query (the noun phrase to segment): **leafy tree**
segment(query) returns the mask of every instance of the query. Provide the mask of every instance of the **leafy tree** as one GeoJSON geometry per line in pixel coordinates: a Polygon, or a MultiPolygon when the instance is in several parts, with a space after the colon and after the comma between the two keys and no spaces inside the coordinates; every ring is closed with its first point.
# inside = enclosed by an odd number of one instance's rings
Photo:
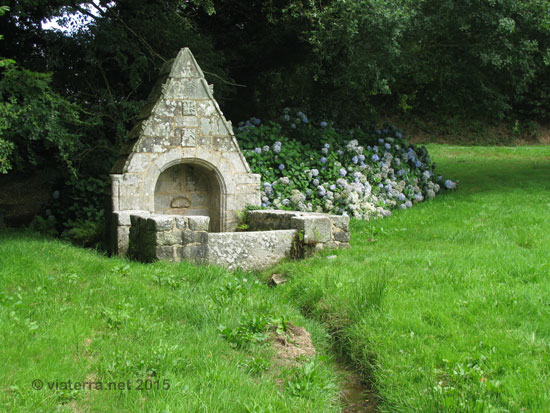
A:
{"type": "MultiPolygon", "coordinates": [[[[542,60],[550,46],[550,31],[545,23],[548,19],[549,3],[545,0],[481,0],[445,1],[423,0],[416,3],[414,16],[405,36],[403,56],[407,63],[399,89],[409,89],[409,95],[417,97],[413,103],[420,111],[439,111],[450,115],[484,113],[491,117],[500,119],[523,106],[531,88],[540,86],[549,88],[548,65],[542,60]]],[[[531,116],[543,115],[534,111],[531,116]]]]}
{"type": "Polygon", "coordinates": [[[65,166],[69,169],[73,169],[71,157],[79,147],[80,134],[79,128],[82,124],[79,118],[79,108],[51,89],[50,84],[51,78],[49,74],[36,73],[19,67],[15,64],[10,64],[4,71],[0,84],[0,94],[2,101],[0,108],[0,135],[5,149],[3,160],[3,173],[12,168],[18,171],[23,171],[30,167],[43,166],[48,165],[53,154],[65,166]]]}

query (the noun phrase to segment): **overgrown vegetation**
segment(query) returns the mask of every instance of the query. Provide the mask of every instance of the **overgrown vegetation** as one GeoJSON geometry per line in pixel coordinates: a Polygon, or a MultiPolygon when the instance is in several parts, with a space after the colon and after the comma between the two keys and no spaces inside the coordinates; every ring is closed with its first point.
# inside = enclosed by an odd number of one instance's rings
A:
{"type": "Polygon", "coordinates": [[[2,343],[0,362],[5,367],[0,373],[0,410],[5,411],[254,411],[269,410],[281,412],[302,411],[339,412],[338,376],[329,355],[330,339],[320,324],[306,319],[294,308],[272,294],[272,290],[254,275],[188,264],[158,263],[146,265],[102,256],[90,250],[80,249],[63,242],[26,233],[2,231],[0,235],[0,339],[2,343]],[[266,326],[283,331],[288,320],[305,327],[311,332],[317,351],[316,357],[296,361],[293,365],[281,365],[267,337],[266,326]],[[93,383],[79,389],[73,387],[78,383],[93,383]],[[40,380],[43,387],[36,389],[36,380],[40,380]]]}
{"type": "Polygon", "coordinates": [[[291,278],[286,284],[274,291],[300,307],[305,314],[322,321],[333,334],[341,351],[352,358],[377,390],[381,398],[380,411],[547,411],[550,407],[548,367],[546,361],[550,356],[550,309],[546,292],[550,282],[550,268],[547,258],[547,246],[550,242],[550,226],[547,215],[550,204],[548,175],[550,154],[549,147],[493,148],[475,148],[428,145],[429,149],[442,171],[461,179],[461,189],[406,211],[398,211],[391,218],[372,222],[351,221],[351,250],[336,252],[337,259],[324,258],[332,251],[304,262],[288,262],[272,270],[291,278]]]}
{"type": "Polygon", "coordinates": [[[398,211],[389,219],[370,222],[352,220],[352,249],[322,253],[303,262],[286,262],[266,274],[230,272],[217,268],[160,262],[147,265],[102,256],[58,241],[5,230],[0,235],[0,337],[3,344],[0,361],[7,368],[0,371],[0,407],[5,410],[109,410],[338,411],[338,379],[328,358],[333,337],[334,348],[351,358],[366,380],[370,380],[381,398],[380,411],[546,411],[550,410],[548,364],[550,344],[549,269],[547,257],[550,229],[546,214],[550,203],[548,176],[550,150],[545,147],[501,148],[470,148],[432,145],[428,148],[444,173],[460,178],[462,188],[406,211],[398,211]],[[313,360],[302,360],[295,367],[278,365],[266,340],[267,326],[284,333],[290,321],[311,331],[318,354],[313,360]],[[115,382],[126,380],[160,382],[160,387],[146,391],[108,391],[32,390],[32,380],[115,382]],[[272,290],[259,280],[268,278],[273,271],[284,274],[289,281],[272,290]],[[170,390],[162,389],[163,380],[168,380],[170,390]]]}
{"type": "Polygon", "coordinates": [[[301,111],[294,112],[287,108],[280,123],[271,122],[267,125],[262,125],[260,119],[253,118],[240,125],[238,137],[252,171],[261,175],[262,179],[261,191],[263,207],[283,209],[334,213],[367,220],[390,215],[390,209],[406,209],[423,200],[434,198],[437,193],[456,188],[456,183],[437,174],[426,148],[409,145],[401,131],[389,125],[384,125],[383,129],[357,127],[349,130],[336,130],[325,121],[313,122],[301,111]]]}
{"type": "MultiPolygon", "coordinates": [[[[403,124],[427,121],[428,136],[438,135],[437,126],[446,137],[456,136],[461,124],[480,124],[482,129],[492,122],[506,121],[510,136],[528,135],[549,118],[546,109],[550,103],[550,29],[548,0],[485,0],[477,2],[421,0],[305,2],[294,0],[227,1],[223,2],[171,0],[152,5],[144,1],[73,1],[39,2],[27,0],[9,0],[2,9],[0,67],[2,103],[0,107],[0,172],[34,171],[44,164],[58,172],[54,187],[66,196],[79,193],[94,178],[106,183],[110,169],[165,61],[173,58],[181,47],[190,47],[203,68],[227,117],[236,123],[258,113],[265,120],[279,121],[281,107],[299,107],[313,118],[333,121],[331,126],[347,130],[390,117],[403,124]],[[65,30],[46,29],[44,22],[56,19],[65,30]]],[[[80,195],[75,195],[71,206],[46,205],[41,215],[45,221],[51,215],[56,218],[55,229],[60,233],[76,227],[85,232],[101,213],[103,205],[97,201],[101,192],[87,191],[86,213],[74,214],[81,209],[80,195]]],[[[310,136],[307,143],[316,149],[320,136],[310,136]]]]}

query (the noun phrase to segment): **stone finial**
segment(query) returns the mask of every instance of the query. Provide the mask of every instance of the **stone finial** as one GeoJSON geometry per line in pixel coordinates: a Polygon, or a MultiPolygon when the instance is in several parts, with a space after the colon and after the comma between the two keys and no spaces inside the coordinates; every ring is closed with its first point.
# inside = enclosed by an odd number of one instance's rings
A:
{"type": "Polygon", "coordinates": [[[204,78],[204,74],[199,66],[189,48],[182,48],[175,59],[169,76],[172,78],[178,78],[199,79],[204,78]]]}

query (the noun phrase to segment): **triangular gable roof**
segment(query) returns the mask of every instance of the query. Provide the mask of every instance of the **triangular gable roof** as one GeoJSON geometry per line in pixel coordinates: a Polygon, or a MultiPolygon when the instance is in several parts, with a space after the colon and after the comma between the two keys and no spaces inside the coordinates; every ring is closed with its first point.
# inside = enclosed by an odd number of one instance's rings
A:
{"type": "Polygon", "coordinates": [[[127,170],[131,152],[161,152],[166,149],[176,147],[212,145],[214,140],[227,152],[238,152],[247,172],[250,172],[249,166],[240,150],[232,129],[231,123],[227,121],[214,97],[212,88],[207,82],[202,71],[188,47],[180,50],[175,59],[165,63],[161,69],[159,78],[138,117],[138,122],[129,134],[129,141],[123,146],[120,156],[110,173],[117,174],[123,173],[127,170]]]}

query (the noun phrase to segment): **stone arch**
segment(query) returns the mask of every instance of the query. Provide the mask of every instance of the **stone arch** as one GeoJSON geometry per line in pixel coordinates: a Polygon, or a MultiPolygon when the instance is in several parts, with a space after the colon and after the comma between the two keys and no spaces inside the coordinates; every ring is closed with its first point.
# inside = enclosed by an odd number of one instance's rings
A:
{"type": "Polygon", "coordinates": [[[219,232],[223,230],[223,220],[226,208],[226,198],[225,181],[217,168],[207,162],[197,159],[184,158],[177,161],[170,162],[160,169],[152,192],[153,196],[153,212],[157,214],[180,215],[202,215],[210,217],[210,232],[219,232]]]}

